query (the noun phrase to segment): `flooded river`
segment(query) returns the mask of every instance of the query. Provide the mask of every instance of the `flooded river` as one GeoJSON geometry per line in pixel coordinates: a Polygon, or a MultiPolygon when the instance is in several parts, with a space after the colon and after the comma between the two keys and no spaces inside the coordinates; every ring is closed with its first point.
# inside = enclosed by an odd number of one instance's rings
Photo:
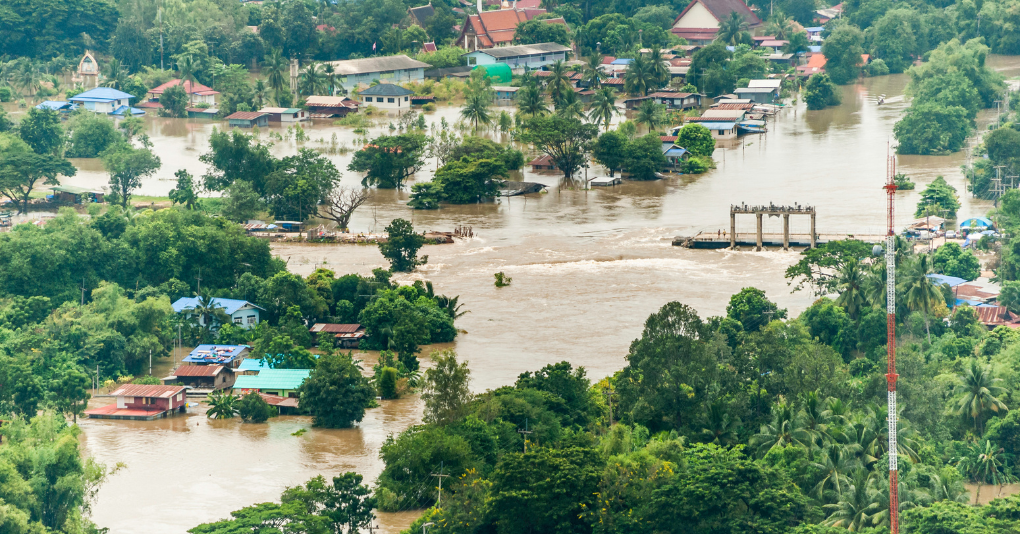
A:
{"type": "MultiPolygon", "coordinates": [[[[801,203],[818,207],[818,233],[882,233],[885,223],[884,199],[885,157],[893,126],[908,105],[902,97],[906,76],[878,77],[844,89],[842,106],[809,113],[801,102],[775,119],[764,136],[747,136],[716,151],[717,168],[703,175],[587,191],[560,186],[558,175],[524,173],[523,179],[549,184],[549,193],[484,205],[448,206],[436,211],[414,212],[406,207],[407,191],[379,191],[351,222],[353,231],[380,231],[394,217],[410,218],[419,230],[451,231],[456,226],[473,226],[475,238],[423,249],[430,262],[414,274],[397,276],[397,280],[431,279],[440,293],[459,296],[469,313],[457,322],[463,332],[452,346],[470,363],[475,391],[512,383],[519,373],[563,360],[585,367],[594,379],[621,369],[630,342],[639,335],[645,318],[671,299],[691,304],[704,316],[724,314],[728,296],[747,286],[759,287],[795,316],[813,301],[805,292],[791,294],[782,273],[797,259],[797,252],[692,251],[670,246],[671,237],[727,228],[730,203],[801,203]],[[511,286],[496,290],[492,275],[499,270],[514,278],[511,286]],[[887,104],[876,105],[883,93],[887,104]]],[[[373,481],[383,467],[377,453],[385,437],[419,421],[421,407],[415,398],[383,402],[355,430],[312,430],[298,438],[291,433],[311,425],[307,418],[285,417],[260,426],[207,420],[201,412],[158,422],[83,421],[89,453],[106,464],[127,464],[100,491],[93,519],[116,534],[178,534],[199,523],[223,518],[237,508],[278,498],[282,489],[317,475],[353,470],[373,481]]],[[[143,184],[140,194],[163,195],[173,186],[172,175],[180,167],[200,176],[205,170],[197,157],[206,150],[213,123],[147,118],[148,132],[165,164],[158,177],[143,184]]],[[[920,189],[940,174],[961,193],[960,217],[983,215],[990,204],[970,198],[960,170],[966,153],[937,157],[899,157],[898,168],[916,181],[917,190],[898,194],[897,221],[911,220],[920,189]]],[[[294,272],[306,275],[321,265],[340,273],[367,273],[385,264],[374,246],[276,244],[274,249],[294,272]]],[[[95,162],[78,162],[81,172],[67,184],[96,187],[108,180],[95,162]]],[[[327,122],[310,128],[312,140],[334,135],[350,146],[355,135],[327,122]]],[[[379,515],[383,532],[396,532],[414,519],[414,512],[379,515]]],[[[1020,58],[991,58],[1009,76],[1020,74],[1020,58]]],[[[428,120],[455,119],[458,110],[443,107],[428,120]]],[[[295,152],[296,144],[282,140],[273,150],[279,155],[295,152]]],[[[781,218],[766,219],[765,232],[781,232],[781,218]]],[[[791,220],[794,233],[807,233],[808,220],[791,220]]],[[[754,219],[738,220],[738,231],[752,231],[754,219]]],[[[345,170],[343,182],[355,186],[361,177],[345,170]]],[[[346,169],[349,156],[331,156],[339,168],[346,169]]],[[[369,132],[370,137],[389,131],[385,122],[369,132]]],[[[415,179],[428,180],[433,161],[415,179]]]]}

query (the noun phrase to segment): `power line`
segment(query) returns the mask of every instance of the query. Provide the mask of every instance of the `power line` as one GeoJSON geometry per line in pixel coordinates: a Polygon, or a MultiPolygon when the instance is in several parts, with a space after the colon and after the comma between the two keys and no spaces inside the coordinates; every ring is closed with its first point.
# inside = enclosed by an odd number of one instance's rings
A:
{"type": "Polygon", "coordinates": [[[439,478],[438,496],[436,506],[437,508],[441,507],[442,486],[443,478],[451,476],[447,474],[443,474],[444,464],[442,461],[441,464],[440,473],[432,473],[431,476],[439,478]]]}
{"type": "Polygon", "coordinates": [[[528,436],[534,432],[529,430],[528,429],[528,420],[526,417],[526,422],[525,429],[523,430],[518,429],[518,433],[522,434],[524,438],[524,453],[527,453],[527,448],[528,436]]]}

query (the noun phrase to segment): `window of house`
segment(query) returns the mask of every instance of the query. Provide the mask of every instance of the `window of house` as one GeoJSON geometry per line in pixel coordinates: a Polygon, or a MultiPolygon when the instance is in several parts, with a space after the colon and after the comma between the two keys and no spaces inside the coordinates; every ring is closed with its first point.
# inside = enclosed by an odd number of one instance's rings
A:
{"type": "Polygon", "coordinates": [[[251,315],[247,317],[247,323],[250,324],[255,324],[256,322],[256,317],[255,315],[251,315]]]}
{"type": "Polygon", "coordinates": [[[405,96],[404,99],[405,102],[408,101],[409,97],[407,96],[405,96]]]}
{"type": "Polygon", "coordinates": [[[141,401],[141,404],[145,405],[149,405],[153,404],[153,400],[152,399],[147,397],[143,397],[141,401]]]}
{"type": "Polygon", "coordinates": [[[236,317],[232,319],[235,324],[241,324],[242,322],[242,318],[240,317],[236,317]]]}
{"type": "Polygon", "coordinates": [[[724,135],[726,134],[726,130],[719,130],[718,133],[720,135],[724,135]]]}
{"type": "Polygon", "coordinates": [[[387,102],[389,103],[393,103],[395,102],[394,98],[390,97],[391,98],[387,98],[387,102]]]}
{"type": "Polygon", "coordinates": [[[546,56],[541,56],[540,59],[540,61],[546,61],[546,56]]]}

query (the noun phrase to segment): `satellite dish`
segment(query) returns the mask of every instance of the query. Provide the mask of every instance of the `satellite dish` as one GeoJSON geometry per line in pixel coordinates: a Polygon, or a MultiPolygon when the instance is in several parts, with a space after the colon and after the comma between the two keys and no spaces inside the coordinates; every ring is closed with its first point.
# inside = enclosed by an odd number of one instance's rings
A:
{"type": "Polygon", "coordinates": [[[882,246],[877,244],[873,246],[872,253],[875,256],[881,256],[884,254],[884,250],[882,246]]]}

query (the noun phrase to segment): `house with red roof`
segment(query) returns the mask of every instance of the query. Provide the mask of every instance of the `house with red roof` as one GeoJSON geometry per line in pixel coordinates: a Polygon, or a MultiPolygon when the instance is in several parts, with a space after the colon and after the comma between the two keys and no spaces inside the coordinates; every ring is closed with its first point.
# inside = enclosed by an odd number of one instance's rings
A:
{"type": "Polygon", "coordinates": [[[808,61],[804,64],[796,67],[798,76],[806,76],[808,77],[814,74],[825,72],[825,66],[827,62],[827,58],[822,53],[813,53],[808,57],[808,61]]]}
{"type": "Polygon", "coordinates": [[[728,19],[733,12],[738,13],[744,20],[747,25],[748,31],[752,32],[764,24],[761,20],[747,5],[743,0],[693,0],[675,20],[671,32],[680,37],[686,39],[688,43],[706,45],[714,41],[722,22],[728,19]]]}
{"type": "Polygon", "coordinates": [[[514,38],[517,25],[532,19],[541,14],[547,13],[544,9],[511,9],[483,11],[478,14],[470,15],[464,25],[454,45],[464,48],[467,52],[510,44],[514,38]]]}
{"type": "Polygon", "coordinates": [[[116,398],[116,402],[103,407],[90,409],[83,412],[90,418],[105,419],[151,420],[185,412],[187,403],[184,386],[125,384],[112,391],[109,396],[116,398]]]}
{"type": "MultiPolygon", "coordinates": [[[[189,107],[194,107],[200,104],[207,104],[211,107],[215,106],[215,99],[219,92],[199,83],[188,80],[183,82],[183,87],[189,98],[189,107]]],[[[166,89],[175,86],[182,85],[182,80],[178,79],[173,79],[150,90],[148,94],[150,102],[158,102],[159,98],[166,89]]]]}

